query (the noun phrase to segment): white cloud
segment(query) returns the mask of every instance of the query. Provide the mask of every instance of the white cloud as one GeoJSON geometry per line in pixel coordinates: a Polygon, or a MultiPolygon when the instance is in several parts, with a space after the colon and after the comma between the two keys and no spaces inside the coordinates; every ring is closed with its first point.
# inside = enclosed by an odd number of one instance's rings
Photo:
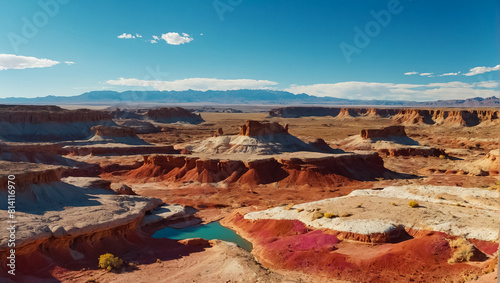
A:
{"type": "Polygon", "coordinates": [[[142,35],[141,35],[137,33],[136,34],[137,39],[138,38],[142,38],[142,35]]]}
{"type": "Polygon", "coordinates": [[[160,38],[158,36],[154,35],[152,36],[154,40],[159,40],[160,38]]]}
{"type": "Polygon", "coordinates": [[[413,100],[424,101],[442,99],[463,99],[473,97],[485,97],[498,96],[498,82],[494,81],[485,81],[473,83],[454,82],[442,83],[420,84],[404,84],[384,83],[362,82],[350,81],[352,82],[343,82],[332,84],[298,85],[293,85],[284,90],[297,94],[303,93],[323,97],[332,97],[352,99],[358,99],[399,100],[413,100]]]}
{"type": "Polygon", "coordinates": [[[500,65],[496,65],[495,67],[487,67],[481,66],[483,67],[477,67],[470,69],[468,73],[464,74],[466,76],[472,76],[485,73],[488,72],[496,71],[500,70],[500,65]]]}
{"type": "Polygon", "coordinates": [[[173,32],[168,32],[170,33],[162,34],[161,38],[167,42],[169,44],[174,45],[178,45],[191,42],[194,39],[185,33],[182,33],[182,37],[179,33],[173,32]]]}
{"type": "Polygon", "coordinates": [[[200,32],[200,36],[203,36],[205,34],[201,33],[200,32]]]}
{"type": "Polygon", "coordinates": [[[455,76],[459,74],[460,72],[461,71],[454,73],[453,72],[441,74],[442,75],[438,75],[439,77],[448,76],[455,76]]]}
{"type": "Polygon", "coordinates": [[[210,78],[189,78],[181,80],[167,81],[145,80],[141,80],[133,78],[127,79],[121,78],[117,80],[108,80],[107,83],[111,85],[136,86],[151,87],[161,91],[171,90],[178,91],[189,90],[189,89],[201,91],[214,90],[227,90],[250,89],[266,89],[279,83],[266,80],[240,79],[230,80],[210,78]]]}
{"type": "Polygon", "coordinates": [[[64,61],[64,63],[68,65],[72,65],[76,63],[75,62],[69,61],[64,61]]]}
{"type": "Polygon", "coordinates": [[[44,68],[53,66],[60,63],[60,62],[48,59],[40,59],[35,57],[21,56],[16,55],[12,54],[0,54],[0,70],[15,69],[39,68],[44,68]]]}
{"type": "Polygon", "coordinates": [[[420,73],[420,76],[426,76],[430,77],[434,74],[432,73],[420,73]]]}
{"type": "Polygon", "coordinates": [[[413,71],[409,72],[404,73],[404,75],[415,75],[420,73],[413,71]]]}
{"type": "Polygon", "coordinates": [[[135,36],[131,34],[128,34],[124,33],[118,36],[117,37],[117,38],[124,39],[130,39],[135,38],[135,36]]]}
{"type": "Polygon", "coordinates": [[[157,43],[157,41],[153,39],[154,40],[150,40],[150,43],[155,44],[157,43]]]}

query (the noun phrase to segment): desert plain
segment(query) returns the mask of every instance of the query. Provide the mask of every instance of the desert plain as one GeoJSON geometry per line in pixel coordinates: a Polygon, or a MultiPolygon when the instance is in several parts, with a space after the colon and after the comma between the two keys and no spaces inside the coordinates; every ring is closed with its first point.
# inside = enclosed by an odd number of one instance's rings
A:
{"type": "MultiPolygon", "coordinates": [[[[9,273],[10,231],[2,229],[0,246],[1,282],[496,282],[500,225],[499,210],[499,110],[486,108],[351,108],[319,107],[219,106],[195,112],[179,107],[166,107],[146,109],[66,109],[56,106],[2,106],[0,116],[0,192],[3,200],[15,190],[15,255],[15,276],[9,273]],[[194,238],[176,240],[151,236],[165,227],[179,229],[218,221],[252,244],[251,252],[225,240],[194,238]],[[99,257],[109,252],[123,260],[120,266],[107,270],[99,267],[99,257]]],[[[0,204],[2,224],[9,222],[8,203],[0,204]]]]}

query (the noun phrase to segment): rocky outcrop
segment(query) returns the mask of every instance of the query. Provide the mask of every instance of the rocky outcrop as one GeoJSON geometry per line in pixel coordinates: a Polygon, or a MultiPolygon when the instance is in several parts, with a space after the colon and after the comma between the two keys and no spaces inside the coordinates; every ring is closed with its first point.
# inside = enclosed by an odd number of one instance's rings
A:
{"type": "Polygon", "coordinates": [[[382,138],[387,138],[391,136],[407,137],[404,126],[391,126],[380,129],[363,129],[361,132],[361,136],[363,139],[382,138]]]}
{"type": "Polygon", "coordinates": [[[0,191],[7,191],[8,187],[7,185],[9,180],[13,182],[17,192],[23,192],[28,190],[29,185],[47,184],[60,181],[60,179],[65,169],[65,167],[48,165],[20,162],[0,161],[0,182],[5,185],[0,187],[0,191]]]}
{"type": "Polygon", "coordinates": [[[71,140],[87,138],[91,134],[90,127],[101,124],[113,125],[110,114],[106,112],[89,110],[88,109],[68,110],[55,106],[28,106],[12,105],[14,106],[0,105],[0,126],[2,129],[2,137],[10,141],[26,141],[30,142],[71,140]]]}
{"type": "Polygon", "coordinates": [[[68,110],[55,106],[18,105],[0,105],[0,122],[4,122],[16,124],[17,123],[29,123],[36,124],[52,122],[61,123],[88,122],[95,122],[107,120],[111,120],[111,116],[109,113],[101,111],[97,111],[86,109],[68,110]]]}
{"type": "Polygon", "coordinates": [[[91,128],[91,131],[95,133],[94,134],[98,136],[111,137],[135,137],[137,133],[135,129],[129,127],[107,126],[98,125],[91,128]]]}
{"type": "Polygon", "coordinates": [[[371,108],[369,109],[367,109],[366,114],[367,117],[374,117],[387,118],[391,117],[395,115],[399,112],[399,109],[393,109],[395,108],[389,109],[371,108]]]}
{"type": "Polygon", "coordinates": [[[215,137],[221,136],[225,133],[223,133],[223,129],[222,128],[218,128],[213,134],[212,136],[215,137]]]}
{"type": "MultiPolygon", "coordinates": [[[[230,154],[235,153],[256,154],[263,155],[280,154],[284,152],[309,151],[319,151],[318,149],[308,144],[296,137],[288,133],[288,124],[283,126],[275,122],[271,123],[267,122],[262,122],[250,120],[240,127],[239,135],[220,135],[216,133],[211,137],[204,140],[192,142],[184,145],[187,150],[195,153],[212,154],[230,154]]],[[[343,151],[338,150],[334,153],[339,153],[343,151]]]]}
{"type": "Polygon", "coordinates": [[[367,113],[368,109],[364,108],[342,108],[339,113],[336,117],[339,118],[346,118],[363,116],[367,113]]]}
{"type": "Polygon", "coordinates": [[[418,124],[434,124],[431,113],[429,110],[410,109],[402,109],[392,118],[398,123],[407,125],[418,124]]]}
{"type": "Polygon", "coordinates": [[[124,184],[117,184],[113,183],[110,187],[115,193],[123,195],[137,195],[132,189],[132,188],[124,184]]]}
{"type": "Polygon", "coordinates": [[[198,124],[204,122],[200,114],[195,114],[190,111],[183,108],[177,107],[169,107],[165,108],[160,108],[148,110],[146,113],[146,117],[158,122],[167,123],[185,122],[187,123],[198,124]]]}
{"type": "Polygon", "coordinates": [[[303,117],[318,116],[330,116],[335,117],[339,114],[341,109],[339,108],[315,107],[285,107],[281,108],[275,108],[270,110],[269,115],[271,117],[295,118],[303,117]]]}
{"type": "Polygon", "coordinates": [[[90,145],[88,146],[65,146],[64,150],[67,154],[74,155],[82,156],[89,155],[126,155],[149,154],[155,153],[162,154],[177,154],[182,152],[173,148],[175,147],[168,145],[163,146],[147,145],[133,145],[127,146],[101,145],[90,145]]]}
{"type": "Polygon", "coordinates": [[[144,134],[155,133],[160,132],[161,128],[156,126],[151,123],[146,121],[142,121],[135,119],[130,119],[126,120],[118,121],[117,122],[120,126],[129,127],[135,129],[137,134],[144,134]]]}
{"type": "Polygon", "coordinates": [[[433,157],[448,156],[444,149],[436,148],[421,146],[408,146],[410,147],[392,148],[385,148],[377,149],[377,152],[382,155],[394,157],[399,156],[414,156],[433,157]]]}
{"type": "Polygon", "coordinates": [[[87,141],[93,144],[99,143],[102,144],[114,144],[141,145],[150,145],[148,143],[138,137],[134,128],[124,127],[117,127],[115,126],[111,127],[99,125],[91,128],[91,130],[96,134],[87,141]]]}
{"type": "Polygon", "coordinates": [[[339,153],[339,151],[340,150],[331,148],[325,141],[324,139],[319,138],[309,143],[313,148],[317,149],[318,152],[331,153],[339,153]]]}
{"type": "Polygon", "coordinates": [[[322,155],[318,157],[301,158],[289,155],[249,160],[236,160],[210,159],[191,156],[156,155],[144,156],[144,166],[130,171],[125,175],[132,180],[136,180],[153,177],[157,177],[170,182],[186,182],[193,181],[204,183],[222,182],[255,185],[277,182],[284,184],[319,186],[328,186],[333,183],[339,178],[348,178],[358,180],[369,180],[386,175],[389,171],[384,168],[382,159],[375,153],[365,154],[350,154],[322,155]]]}
{"type": "Polygon", "coordinates": [[[270,123],[266,122],[261,122],[250,120],[246,122],[246,124],[240,127],[239,135],[244,136],[248,136],[252,137],[269,135],[280,134],[288,134],[288,125],[285,125],[285,127],[281,126],[279,123],[275,122],[270,123]]]}
{"type": "Polygon", "coordinates": [[[340,118],[361,117],[370,117],[393,118],[396,123],[407,125],[421,124],[436,125],[462,126],[471,127],[478,125],[485,122],[498,122],[499,114],[499,110],[488,109],[472,110],[441,109],[435,108],[426,109],[418,108],[403,109],[391,108],[337,108],[315,107],[285,107],[272,109],[268,114],[272,117],[295,118],[313,116],[331,116],[340,118]]]}

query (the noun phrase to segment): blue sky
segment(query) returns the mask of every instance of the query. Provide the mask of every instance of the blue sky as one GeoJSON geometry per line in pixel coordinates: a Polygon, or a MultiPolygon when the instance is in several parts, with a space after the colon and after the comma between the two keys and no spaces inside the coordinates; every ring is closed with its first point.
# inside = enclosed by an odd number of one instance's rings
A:
{"type": "Polygon", "coordinates": [[[0,97],[33,97],[51,95],[75,95],[94,90],[113,90],[148,89],[155,90],[269,88],[314,95],[346,98],[436,100],[498,95],[499,61],[499,2],[495,0],[474,1],[348,0],[325,1],[303,0],[215,0],[139,1],[55,0],[25,1],[1,0],[0,16],[0,97]]]}

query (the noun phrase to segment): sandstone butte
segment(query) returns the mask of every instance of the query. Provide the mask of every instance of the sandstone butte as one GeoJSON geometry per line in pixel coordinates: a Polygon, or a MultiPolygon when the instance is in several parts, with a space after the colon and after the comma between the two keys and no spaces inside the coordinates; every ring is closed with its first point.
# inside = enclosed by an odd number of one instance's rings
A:
{"type": "Polygon", "coordinates": [[[405,126],[396,125],[378,129],[363,129],[359,136],[353,136],[338,142],[339,147],[345,150],[373,150],[384,156],[413,156],[436,157],[446,157],[447,155],[444,149],[422,146],[416,141],[408,137],[405,131],[405,126]]]}
{"type": "Polygon", "coordinates": [[[156,121],[169,123],[174,122],[182,121],[184,120],[189,121],[193,123],[200,123],[204,121],[201,116],[202,115],[192,113],[192,112],[187,110],[180,107],[169,107],[165,108],[161,108],[148,110],[145,115],[149,118],[156,121]]]}
{"type": "Polygon", "coordinates": [[[299,107],[286,107],[273,109],[268,113],[272,117],[277,117],[292,118],[312,116],[329,116],[341,118],[352,117],[368,117],[391,118],[397,123],[409,125],[416,124],[432,124],[473,127],[485,122],[498,122],[499,114],[499,110],[495,109],[475,110],[447,109],[434,109],[430,110],[424,109],[401,109],[393,108],[389,109],[377,108],[351,108],[299,107]]]}

